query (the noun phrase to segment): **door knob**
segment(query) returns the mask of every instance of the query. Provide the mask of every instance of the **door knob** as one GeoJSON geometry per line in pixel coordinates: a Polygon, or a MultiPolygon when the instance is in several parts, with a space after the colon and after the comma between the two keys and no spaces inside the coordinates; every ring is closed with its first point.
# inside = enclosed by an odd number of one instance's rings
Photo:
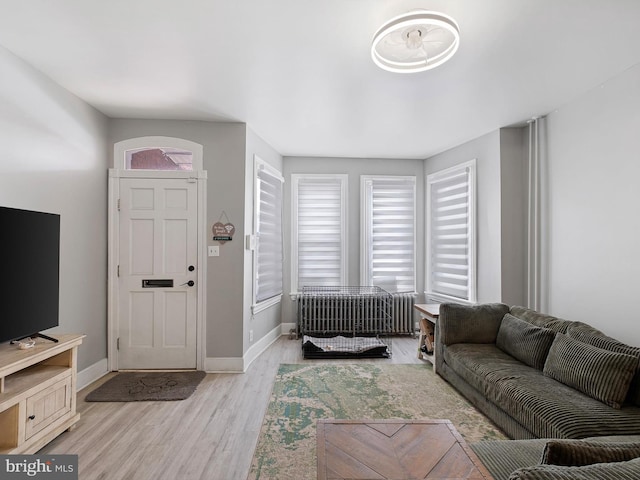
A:
{"type": "Polygon", "coordinates": [[[191,272],[195,270],[195,267],[192,265],[191,264],[188,268],[188,272],[189,271],[191,272]]]}
{"type": "Polygon", "coordinates": [[[187,282],[187,284],[190,288],[191,287],[195,285],[195,282],[192,280],[191,280],[187,282]]]}

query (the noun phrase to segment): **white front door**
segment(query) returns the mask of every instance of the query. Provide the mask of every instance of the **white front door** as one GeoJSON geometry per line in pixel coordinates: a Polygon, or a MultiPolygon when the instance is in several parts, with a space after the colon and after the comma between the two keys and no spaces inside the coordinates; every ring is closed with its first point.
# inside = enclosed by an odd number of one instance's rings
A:
{"type": "Polygon", "coordinates": [[[117,365],[119,369],[196,369],[197,290],[196,286],[198,261],[197,194],[198,183],[192,179],[120,178],[119,225],[119,272],[118,283],[119,297],[117,365]]]}

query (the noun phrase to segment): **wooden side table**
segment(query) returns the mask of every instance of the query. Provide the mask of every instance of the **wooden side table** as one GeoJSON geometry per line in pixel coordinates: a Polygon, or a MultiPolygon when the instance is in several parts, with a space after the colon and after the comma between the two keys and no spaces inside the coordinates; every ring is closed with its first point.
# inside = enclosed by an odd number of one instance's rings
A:
{"type": "Polygon", "coordinates": [[[427,360],[432,363],[435,373],[435,324],[438,318],[440,304],[416,304],[414,307],[418,312],[420,316],[420,330],[418,350],[418,358],[427,360]],[[431,353],[424,354],[423,350],[423,346],[426,347],[426,351],[431,353]]]}

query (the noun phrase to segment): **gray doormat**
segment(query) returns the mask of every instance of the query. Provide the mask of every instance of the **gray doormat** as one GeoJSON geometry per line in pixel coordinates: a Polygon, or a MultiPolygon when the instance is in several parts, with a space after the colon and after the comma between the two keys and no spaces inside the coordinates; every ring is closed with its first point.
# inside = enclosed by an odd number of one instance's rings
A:
{"type": "Polygon", "coordinates": [[[202,371],[186,371],[182,372],[121,372],[87,395],[85,400],[91,402],[121,402],[144,401],[172,401],[186,399],[194,392],[206,373],[202,371]]]}

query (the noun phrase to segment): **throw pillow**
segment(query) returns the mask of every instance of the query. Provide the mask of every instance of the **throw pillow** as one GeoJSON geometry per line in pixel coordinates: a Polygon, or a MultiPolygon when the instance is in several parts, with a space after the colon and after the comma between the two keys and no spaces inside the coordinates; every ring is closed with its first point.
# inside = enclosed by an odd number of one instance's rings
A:
{"type": "Polygon", "coordinates": [[[512,306],[509,313],[516,317],[526,321],[531,324],[553,330],[555,332],[565,333],[568,325],[572,322],[549,315],[540,313],[522,306],[512,306]]]}
{"type": "Polygon", "coordinates": [[[580,440],[549,440],[545,445],[540,464],[549,464],[563,466],[579,466],[590,465],[596,463],[605,463],[626,461],[640,457],[640,442],[628,443],[597,443],[580,440]]]}
{"type": "Polygon", "coordinates": [[[510,475],[509,480],[570,480],[574,479],[587,480],[637,480],[640,476],[640,458],[628,461],[596,464],[579,467],[573,467],[550,465],[539,465],[520,469],[515,471],[510,475]]]}
{"type": "Polygon", "coordinates": [[[637,358],[630,355],[607,351],[579,341],[558,332],[550,349],[544,366],[543,373],[548,376],[612,407],[619,409],[625,398],[637,365],[637,358]]]}
{"type": "Polygon", "coordinates": [[[506,353],[526,364],[539,370],[543,369],[547,355],[555,337],[555,332],[549,329],[533,325],[508,313],[503,318],[499,328],[496,340],[496,346],[506,353]]]}
{"type": "Polygon", "coordinates": [[[502,304],[485,304],[469,306],[451,303],[442,303],[440,307],[440,312],[438,322],[439,342],[445,345],[460,343],[489,344],[495,344],[496,336],[501,319],[508,312],[509,306],[502,304]]]}
{"type": "Polygon", "coordinates": [[[639,359],[636,372],[627,395],[627,401],[640,407],[640,348],[627,345],[613,338],[607,336],[603,333],[587,324],[580,322],[574,322],[567,328],[567,335],[572,338],[606,350],[632,355],[639,359]]]}

